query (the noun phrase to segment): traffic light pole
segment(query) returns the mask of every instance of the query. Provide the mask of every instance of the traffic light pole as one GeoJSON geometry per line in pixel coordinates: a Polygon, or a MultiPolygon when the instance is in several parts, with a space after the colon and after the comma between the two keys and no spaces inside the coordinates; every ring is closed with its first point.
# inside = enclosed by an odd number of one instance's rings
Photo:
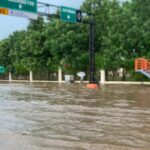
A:
{"type": "MultiPolygon", "coordinates": [[[[90,74],[89,79],[89,84],[87,84],[87,88],[98,88],[97,81],[96,83],[95,76],[95,27],[96,23],[95,20],[95,16],[92,14],[88,14],[90,17],[90,20],[88,21],[84,21],[82,22],[89,25],[89,76],[90,74]],[[91,16],[92,16],[94,17],[91,18],[91,16]]],[[[48,9],[49,11],[49,7],[53,7],[57,9],[60,9],[61,7],[55,5],[47,4],[40,2],[38,2],[40,8],[41,7],[45,7],[47,11],[48,9]]],[[[39,15],[44,16],[58,18],[60,18],[60,15],[56,14],[49,14],[51,13],[44,11],[46,12],[38,12],[39,15]]],[[[78,10],[78,11],[82,12],[79,10],[78,10]]]]}
{"type": "Polygon", "coordinates": [[[96,26],[95,20],[95,16],[90,20],[89,25],[89,72],[90,76],[89,77],[89,84],[87,84],[87,88],[91,88],[93,89],[98,88],[98,85],[95,79],[95,24],[96,26]]]}
{"type": "Polygon", "coordinates": [[[95,83],[95,76],[94,78],[95,72],[95,22],[93,19],[89,24],[89,60],[90,72],[89,83],[95,83]]]}

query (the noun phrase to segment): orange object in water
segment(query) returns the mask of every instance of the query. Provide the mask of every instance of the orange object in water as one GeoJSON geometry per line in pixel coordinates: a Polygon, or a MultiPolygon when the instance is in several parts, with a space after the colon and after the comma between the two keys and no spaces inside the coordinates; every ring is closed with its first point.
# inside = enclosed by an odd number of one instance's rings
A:
{"type": "Polygon", "coordinates": [[[93,83],[89,83],[89,85],[88,83],[86,87],[89,89],[98,89],[99,87],[97,84],[93,83]]]}

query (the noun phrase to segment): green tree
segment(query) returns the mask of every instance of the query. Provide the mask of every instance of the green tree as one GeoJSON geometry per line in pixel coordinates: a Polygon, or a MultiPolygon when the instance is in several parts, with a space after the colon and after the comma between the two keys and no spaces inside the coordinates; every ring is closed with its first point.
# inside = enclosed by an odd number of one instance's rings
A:
{"type": "Polygon", "coordinates": [[[47,38],[46,47],[49,47],[49,50],[52,56],[49,60],[49,64],[57,64],[57,66],[68,64],[69,67],[64,69],[66,69],[74,72],[77,70],[86,70],[87,66],[88,56],[88,50],[87,45],[88,41],[88,37],[85,31],[86,27],[84,25],[80,24],[74,24],[64,23],[60,21],[55,21],[47,24],[46,35],[47,38]]]}

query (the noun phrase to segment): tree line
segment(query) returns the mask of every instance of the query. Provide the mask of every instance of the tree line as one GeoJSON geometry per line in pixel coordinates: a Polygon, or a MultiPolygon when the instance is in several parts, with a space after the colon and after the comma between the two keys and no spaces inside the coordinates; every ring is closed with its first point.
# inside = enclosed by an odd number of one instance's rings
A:
{"type": "MultiPolygon", "coordinates": [[[[65,73],[75,73],[79,71],[84,71],[88,74],[89,62],[89,57],[88,46],[89,40],[88,25],[80,23],[66,23],[58,19],[50,18],[50,17],[46,20],[39,16],[38,20],[31,20],[26,30],[16,31],[7,38],[0,41],[0,64],[6,67],[7,71],[22,73],[32,70],[33,71],[38,71],[43,70],[52,72],[56,72],[61,65],[65,73]]],[[[140,57],[150,58],[150,18],[150,0],[133,0],[122,3],[117,0],[86,0],[81,7],[82,11],[95,14],[96,22],[96,40],[95,44],[96,50],[96,70],[104,69],[107,71],[112,71],[114,74],[119,68],[123,68],[123,80],[125,80],[127,73],[133,76],[133,80],[144,79],[142,75],[136,74],[134,72],[134,59],[140,57]]]]}

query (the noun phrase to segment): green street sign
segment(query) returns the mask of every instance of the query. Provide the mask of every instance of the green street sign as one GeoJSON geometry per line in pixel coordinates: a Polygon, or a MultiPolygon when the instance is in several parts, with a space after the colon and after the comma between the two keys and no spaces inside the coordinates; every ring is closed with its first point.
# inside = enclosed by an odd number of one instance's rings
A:
{"type": "Polygon", "coordinates": [[[5,69],[4,66],[0,66],[0,73],[5,73],[5,69]]]}
{"type": "Polygon", "coordinates": [[[60,19],[66,22],[69,22],[74,23],[83,21],[82,20],[82,12],[79,10],[78,10],[71,8],[62,6],[60,12],[60,19]]]}
{"type": "Polygon", "coordinates": [[[0,0],[0,8],[4,8],[8,9],[8,15],[23,17],[34,19],[36,18],[35,16],[37,13],[37,0],[0,0]]]}
{"type": "Polygon", "coordinates": [[[11,9],[20,11],[24,11],[28,12],[37,13],[37,0],[0,0],[0,7],[8,8],[11,9]]]}

